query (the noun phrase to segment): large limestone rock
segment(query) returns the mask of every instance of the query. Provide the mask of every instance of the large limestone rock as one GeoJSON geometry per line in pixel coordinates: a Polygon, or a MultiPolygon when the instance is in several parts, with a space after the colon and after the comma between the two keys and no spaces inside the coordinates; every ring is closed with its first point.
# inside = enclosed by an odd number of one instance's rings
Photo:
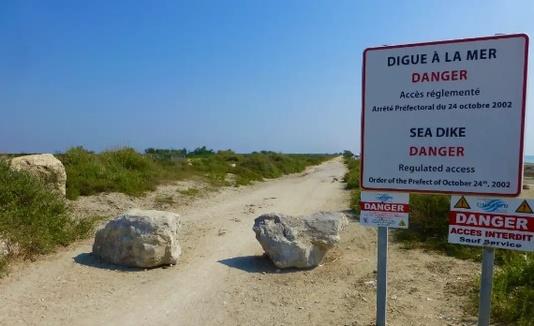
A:
{"type": "Polygon", "coordinates": [[[108,222],[105,227],[97,231],[93,248],[93,253],[108,262],[119,265],[146,268],[174,264],[182,252],[177,239],[177,233],[180,226],[180,219],[178,214],[163,211],[132,209],[108,222]]]}
{"type": "Polygon", "coordinates": [[[328,250],[341,240],[339,234],[343,227],[349,223],[345,215],[341,213],[325,212],[320,212],[309,216],[301,217],[294,217],[275,213],[265,214],[256,218],[253,230],[256,234],[256,238],[259,242],[266,253],[277,267],[282,268],[288,268],[292,267],[301,268],[311,268],[319,265],[328,250]]]}
{"type": "Polygon", "coordinates": [[[61,161],[60,161],[51,154],[38,154],[36,155],[29,155],[13,158],[10,163],[12,169],[19,171],[25,171],[51,185],[56,190],[64,196],[66,193],[66,183],[67,177],[65,169],[61,161]]]}

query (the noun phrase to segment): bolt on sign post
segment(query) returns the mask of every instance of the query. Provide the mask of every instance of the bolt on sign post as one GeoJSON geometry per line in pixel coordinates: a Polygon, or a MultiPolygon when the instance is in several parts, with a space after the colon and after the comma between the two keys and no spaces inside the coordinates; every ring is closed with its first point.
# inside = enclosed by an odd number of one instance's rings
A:
{"type": "Polygon", "coordinates": [[[481,198],[458,196],[452,196],[449,217],[449,229],[448,242],[458,244],[484,247],[480,288],[479,319],[479,325],[489,325],[491,306],[491,297],[493,273],[494,252],[495,248],[533,252],[534,248],[534,199],[518,199],[481,198]]]}
{"type": "Polygon", "coordinates": [[[409,215],[409,193],[385,193],[361,191],[360,208],[360,222],[363,226],[378,227],[377,256],[377,301],[376,322],[377,326],[386,325],[387,290],[387,262],[388,240],[388,228],[407,228],[409,215]]]}
{"type": "MultiPolygon", "coordinates": [[[[450,194],[514,197],[520,194],[522,186],[528,45],[528,35],[514,34],[369,48],[363,52],[362,87],[360,186],[365,191],[441,193],[450,194]]],[[[485,249],[483,268],[483,280],[491,282],[494,246],[490,243],[480,240],[485,249]]],[[[489,303],[491,286],[480,296],[489,303]]],[[[481,305],[480,325],[488,325],[482,314],[486,313],[481,305]]],[[[377,325],[385,325],[385,315],[379,317],[377,310],[377,325]]],[[[466,235],[454,235],[448,239],[465,239],[466,235]]],[[[379,229],[379,246],[383,234],[379,229]]],[[[526,248],[530,245],[520,244],[526,248]]]]}

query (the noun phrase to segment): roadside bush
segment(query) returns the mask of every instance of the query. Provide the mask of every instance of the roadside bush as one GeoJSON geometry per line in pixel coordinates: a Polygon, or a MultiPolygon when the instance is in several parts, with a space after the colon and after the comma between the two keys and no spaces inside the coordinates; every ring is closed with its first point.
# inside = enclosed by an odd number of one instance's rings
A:
{"type": "Polygon", "coordinates": [[[107,151],[100,154],[96,154],[88,151],[81,147],[76,147],[68,150],[65,154],[58,156],[65,166],[67,174],[67,198],[74,199],[81,195],[89,195],[98,193],[115,191],[133,195],[138,195],[148,190],[153,190],[157,182],[157,177],[162,174],[161,169],[148,157],[142,155],[130,148],[125,148],[113,151],[107,151]]]}
{"type": "MultiPolygon", "coordinates": [[[[0,237],[6,240],[11,244],[16,244],[18,255],[26,259],[30,259],[37,255],[51,252],[58,246],[64,246],[89,234],[95,222],[94,218],[80,221],[76,221],[71,218],[70,212],[63,198],[48,188],[45,184],[25,173],[11,170],[5,161],[0,161],[0,237]]],[[[0,268],[5,267],[7,262],[5,260],[0,263],[0,268]]]]}
{"type": "Polygon", "coordinates": [[[409,229],[401,229],[397,230],[396,237],[398,240],[419,241],[424,243],[428,243],[439,246],[447,242],[448,228],[448,217],[450,202],[449,197],[444,195],[426,195],[410,194],[410,222],[409,229]]]}
{"type": "Polygon", "coordinates": [[[404,242],[408,246],[417,246],[429,249],[441,251],[449,255],[464,259],[472,259],[479,260],[481,255],[479,248],[448,243],[448,215],[450,208],[450,197],[446,195],[432,195],[410,194],[410,220],[408,229],[396,229],[393,234],[395,240],[404,242]]]}
{"type": "Polygon", "coordinates": [[[347,168],[347,171],[342,180],[346,183],[346,188],[351,190],[350,205],[353,211],[359,214],[360,210],[359,201],[360,203],[360,163],[359,159],[355,159],[351,151],[345,151],[343,157],[344,155],[344,161],[347,168]]]}
{"type": "Polygon", "coordinates": [[[97,154],[86,150],[82,147],[71,148],[65,153],[58,156],[65,166],[67,174],[67,198],[74,199],[81,195],[89,195],[104,192],[120,192],[130,195],[140,195],[147,191],[152,190],[159,184],[169,181],[190,178],[202,178],[216,186],[226,185],[225,177],[229,173],[235,174],[237,185],[244,185],[267,178],[275,178],[284,174],[300,172],[310,165],[317,164],[333,156],[314,154],[283,154],[265,151],[248,154],[237,154],[230,150],[216,152],[203,146],[189,153],[184,149],[179,150],[148,148],[143,155],[130,148],[124,148],[112,151],[107,151],[97,154]]]}
{"type": "Polygon", "coordinates": [[[499,321],[511,325],[527,326],[534,325],[534,254],[530,253],[526,254],[523,253],[513,252],[513,254],[505,257],[500,269],[496,271],[493,284],[492,301],[492,313],[494,318],[499,321]]]}
{"type": "Polygon", "coordinates": [[[359,189],[360,185],[360,162],[359,160],[352,157],[345,157],[345,159],[344,160],[348,170],[343,179],[343,180],[346,184],[346,188],[349,189],[359,189]]]}

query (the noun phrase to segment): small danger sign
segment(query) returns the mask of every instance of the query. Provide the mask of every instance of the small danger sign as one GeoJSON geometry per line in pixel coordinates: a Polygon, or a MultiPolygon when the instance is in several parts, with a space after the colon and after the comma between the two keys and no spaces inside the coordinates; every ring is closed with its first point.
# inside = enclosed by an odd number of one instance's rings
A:
{"type": "Polygon", "coordinates": [[[406,193],[393,193],[371,192],[361,192],[360,209],[361,209],[360,218],[360,223],[365,226],[400,228],[408,228],[408,218],[410,209],[409,204],[409,195],[406,193]]]}
{"type": "Polygon", "coordinates": [[[508,200],[491,198],[481,198],[458,196],[451,196],[451,210],[449,214],[449,232],[448,239],[449,243],[491,247],[525,251],[534,251],[534,213],[531,208],[534,204],[534,200],[526,199],[512,199],[508,200]]]}

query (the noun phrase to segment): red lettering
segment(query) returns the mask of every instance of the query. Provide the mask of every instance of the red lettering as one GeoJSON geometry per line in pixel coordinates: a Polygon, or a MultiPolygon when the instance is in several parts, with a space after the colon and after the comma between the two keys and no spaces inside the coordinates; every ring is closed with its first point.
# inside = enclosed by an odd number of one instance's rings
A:
{"type": "Polygon", "coordinates": [[[409,204],[391,203],[369,202],[364,202],[360,201],[360,206],[361,210],[369,211],[388,212],[393,212],[408,213],[409,211],[409,204]]]}
{"type": "Polygon", "coordinates": [[[513,230],[528,232],[534,232],[534,218],[530,218],[521,216],[505,215],[482,213],[460,212],[451,211],[449,214],[449,225],[460,225],[477,227],[498,229],[513,230]]]}
{"type": "Polygon", "coordinates": [[[445,81],[450,81],[467,80],[467,70],[447,70],[445,71],[422,72],[420,73],[416,72],[412,73],[412,83],[434,82],[445,81]]]}
{"type": "Polygon", "coordinates": [[[428,147],[423,146],[419,147],[411,146],[409,148],[409,156],[433,156],[464,157],[464,147],[458,146],[443,146],[439,147],[435,146],[426,146],[428,147]]]}

